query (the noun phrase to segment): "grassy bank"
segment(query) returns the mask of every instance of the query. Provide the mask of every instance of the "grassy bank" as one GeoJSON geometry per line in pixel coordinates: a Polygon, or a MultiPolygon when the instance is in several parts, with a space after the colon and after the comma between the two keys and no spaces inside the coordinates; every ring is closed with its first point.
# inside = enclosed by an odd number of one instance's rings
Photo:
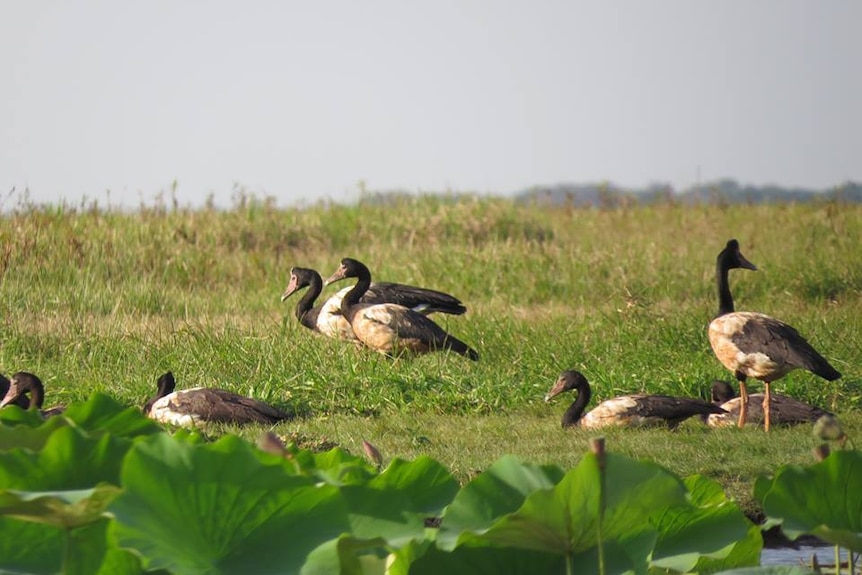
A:
{"type": "MultiPolygon", "coordinates": [[[[774,388],[840,413],[854,427],[862,396],[858,366],[862,349],[862,207],[832,203],[778,206],[685,207],[674,205],[603,210],[568,207],[547,210],[497,199],[404,198],[389,205],[318,206],[286,211],[246,198],[229,211],[146,208],[134,213],[32,207],[5,214],[0,221],[0,371],[30,370],[46,380],[49,404],[80,400],[99,389],[129,404],[143,404],[161,371],[174,370],[180,386],[218,386],[257,397],[305,416],[280,430],[320,445],[332,440],[355,452],[361,438],[376,442],[388,457],[431,453],[464,479],[503,452],[542,462],[573,463],[586,448],[585,434],[558,429],[565,400],[546,406],[542,398],[561,369],[578,368],[591,380],[597,400],[627,392],[642,391],[706,397],[710,380],[729,376],[711,354],[705,327],[717,306],[714,281],[715,256],[730,236],[739,238],[744,254],[762,270],[731,272],[737,308],[767,312],[794,325],[845,374],[832,384],[805,373],[792,373],[774,388]],[[470,307],[467,316],[438,319],[447,329],[480,351],[480,363],[440,354],[412,360],[391,360],[317,337],[300,327],[292,314],[296,300],[278,301],[292,265],[312,266],[328,276],[345,255],[364,260],[377,278],[432,287],[456,294],[470,307]]],[[[744,496],[753,474],[791,460],[807,460],[811,442],[809,430],[782,430],[767,440],[754,429],[710,433],[691,423],[675,434],[658,431],[608,433],[610,444],[629,454],[655,460],[681,473],[704,470],[744,496]]]]}

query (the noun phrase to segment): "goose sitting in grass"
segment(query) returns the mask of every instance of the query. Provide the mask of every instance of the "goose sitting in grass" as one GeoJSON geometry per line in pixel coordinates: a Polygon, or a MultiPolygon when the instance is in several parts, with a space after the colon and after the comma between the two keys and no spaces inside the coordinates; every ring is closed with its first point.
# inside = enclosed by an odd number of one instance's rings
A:
{"type": "Polygon", "coordinates": [[[479,358],[478,353],[462,341],[449,334],[425,315],[407,307],[394,303],[383,303],[379,304],[361,303],[362,298],[371,286],[371,273],[365,265],[353,258],[345,258],[336,272],[327,280],[327,284],[347,278],[357,278],[357,282],[342,299],[341,312],[350,324],[356,336],[366,347],[387,355],[396,356],[405,353],[421,354],[435,351],[450,350],[475,361],[479,358]]]}
{"type": "Polygon", "coordinates": [[[591,388],[585,376],[580,371],[568,370],[562,373],[545,397],[545,401],[549,401],[555,397],[567,391],[577,391],[578,395],[562,416],[562,428],[577,426],[585,429],[592,430],[608,427],[632,427],[665,425],[674,430],[682,421],[696,415],[717,413],[724,413],[723,408],[699,399],[661,395],[635,394],[616,397],[604,401],[585,414],[583,414],[591,398],[591,388]]]}
{"type": "Polygon", "coordinates": [[[29,372],[19,371],[13,375],[9,381],[7,390],[3,398],[0,402],[0,408],[13,404],[33,410],[38,410],[43,417],[50,417],[65,412],[65,406],[56,406],[49,409],[42,410],[45,392],[43,382],[35,375],[29,372]],[[26,395],[29,394],[29,401],[26,395]]]}
{"type": "MultiPolygon", "coordinates": [[[[782,394],[773,394],[771,398],[772,404],[772,423],[788,425],[804,423],[813,423],[825,415],[834,415],[826,410],[816,407],[782,394]]],[[[710,414],[706,419],[707,424],[713,427],[719,427],[736,425],[741,404],[741,398],[736,396],[734,389],[728,382],[721,380],[715,380],[711,387],[712,402],[721,407],[727,412],[722,414],[710,414]]],[[[763,423],[763,414],[762,403],[764,394],[757,393],[749,395],[750,402],[748,416],[748,421],[758,424],[763,423]]]]}
{"type": "MultiPolygon", "coordinates": [[[[342,298],[353,288],[348,287],[341,290],[326,300],[322,305],[313,307],[323,288],[322,278],[316,270],[294,266],[290,272],[290,280],[280,299],[284,302],[289,296],[306,287],[310,288],[296,304],[295,313],[302,326],[327,336],[348,341],[358,341],[349,323],[341,313],[342,298]]],[[[455,297],[439,291],[403,284],[387,282],[376,282],[371,284],[359,302],[365,304],[395,303],[414,310],[425,315],[436,312],[458,315],[466,313],[466,307],[455,297]]]]}
{"type": "Polygon", "coordinates": [[[176,383],[172,372],[168,372],[159,377],[157,385],[157,394],[145,404],[143,411],[150,418],[159,422],[184,427],[194,427],[208,422],[242,424],[272,424],[292,418],[292,416],[265,403],[255,399],[239,395],[225,390],[201,387],[178,391],[174,391],[176,383]]]}
{"type": "Polygon", "coordinates": [[[744,426],[750,405],[745,380],[750,377],[764,381],[764,392],[762,402],[765,430],[769,431],[771,418],[770,411],[771,402],[770,383],[797,369],[804,369],[830,381],[840,378],[841,374],[802,337],[794,327],[761,313],[749,312],[736,312],[728,281],[728,273],[730,269],[742,268],[757,271],[756,267],[741,254],[738,240],[730,239],[717,257],[716,272],[719,300],[718,314],[708,326],[708,335],[713,351],[721,363],[734,374],[739,383],[740,401],[738,426],[744,426]]]}

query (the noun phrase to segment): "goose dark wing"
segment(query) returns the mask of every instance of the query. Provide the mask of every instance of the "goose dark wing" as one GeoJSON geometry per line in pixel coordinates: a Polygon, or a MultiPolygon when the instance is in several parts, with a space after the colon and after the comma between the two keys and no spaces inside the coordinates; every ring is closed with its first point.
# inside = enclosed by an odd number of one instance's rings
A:
{"type": "Polygon", "coordinates": [[[360,338],[368,345],[374,338],[373,332],[392,343],[398,340],[414,351],[419,352],[450,349],[474,361],[479,359],[478,353],[462,341],[451,335],[433,321],[424,315],[406,307],[391,303],[385,304],[356,306],[357,313],[362,315],[363,324],[358,329],[355,319],[351,320],[354,330],[362,332],[360,338]]]}
{"type": "Polygon", "coordinates": [[[779,423],[785,424],[804,423],[812,423],[818,420],[823,415],[834,415],[823,409],[803,402],[791,397],[783,395],[775,394],[772,397],[771,411],[772,409],[774,419],[779,423]]]}
{"type": "Polygon", "coordinates": [[[420,313],[425,314],[436,312],[458,315],[466,313],[466,308],[459,299],[449,294],[435,290],[408,285],[386,282],[374,282],[361,299],[361,303],[377,304],[384,303],[392,303],[404,306],[420,313]]]}
{"type": "Polygon", "coordinates": [[[657,417],[670,420],[684,419],[698,414],[723,413],[724,411],[721,407],[699,399],[659,395],[639,395],[631,410],[643,417],[657,417]]]}
{"type": "Polygon", "coordinates": [[[289,419],[291,416],[265,403],[255,399],[239,395],[225,390],[205,388],[178,393],[175,400],[177,406],[176,410],[196,414],[202,419],[215,422],[234,423],[257,423],[272,424],[282,420],[289,419]]]}
{"type": "Polygon", "coordinates": [[[744,353],[761,353],[768,356],[774,362],[808,370],[830,381],[840,378],[841,374],[831,366],[825,358],[819,354],[795,328],[777,319],[761,314],[752,314],[753,317],[743,324],[741,331],[731,337],[734,344],[744,353]]]}

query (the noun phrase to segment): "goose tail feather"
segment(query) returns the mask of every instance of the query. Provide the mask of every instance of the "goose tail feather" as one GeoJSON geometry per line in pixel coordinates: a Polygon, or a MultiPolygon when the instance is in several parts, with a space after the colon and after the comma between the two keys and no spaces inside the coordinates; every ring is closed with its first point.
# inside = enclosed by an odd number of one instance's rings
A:
{"type": "Polygon", "coordinates": [[[479,361],[479,353],[462,341],[448,334],[444,342],[444,347],[464,356],[473,361],[479,361]]]}

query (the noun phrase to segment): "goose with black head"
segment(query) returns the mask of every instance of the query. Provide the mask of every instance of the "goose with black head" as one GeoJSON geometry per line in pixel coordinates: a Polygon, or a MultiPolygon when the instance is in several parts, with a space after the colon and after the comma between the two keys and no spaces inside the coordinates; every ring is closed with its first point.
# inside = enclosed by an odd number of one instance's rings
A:
{"type": "Polygon", "coordinates": [[[724,366],[734,374],[739,383],[740,399],[738,426],[742,427],[747,419],[750,400],[745,381],[750,377],[764,382],[762,408],[765,431],[769,431],[771,420],[771,398],[770,383],[797,369],[804,369],[830,381],[840,378],[841,374],[790,325],[762,313],[736,311],[728,280],[729,270],[742,268],[756,271],[757,267],[744,257],[736,239],[730,239],[716,259],[716,279],[718,290],[719,307],[717,315],[708,326],[708,336],[715,355],[724,366]]]}
{"type": "Polygon", "coordinates": [[[42,409],[45,396],[44,384],[38,376],[29,372],[19,371],[13,375],[9,381],[7,390],[3,398],[0,402],[0,408],[13,404],[33,410],[38,410],[43,417],[49,417],[61,414],[66,410],[65,406],[57,406],[47,409],[42,409]]]}
{"type": "Polygon", "coordinates": [[[429,318],[413,309],[394,303],[369,304],[360,301],[371,285],[371,274],[366,265],[352,258],[344,258],[338,270],[325,282],[328,284],[348,278],[356,278],[357,282],[344,296],[341,303],[341,313],[350,324],[356,336],[366,347],[387,355],[396,356],[405,353],[420,354],[437,351],[450,350],[474,361],[479,359],[478,353],[464,342],[449,334],[429,318]]]}
{"type": "Polygon", "coordinates": [[[145,403],[143,410],[148,417],[159,422],[184,427],[195,427],[209,422],[239,424],[265,424],[272,425],[292,418],[292,416],[261,401],[220,389],[200,387],[175,391],[176,382],[172,372],[167,372],[158,378],[156,395],[145,403]]]}
{"type": "MultiPolygon", "coordinates": [[[[27,394],[19,394],[16,398],[8,403],[6,405],[16,405],[26,410],[29,407],[30,401],[27,394]]],[[[9,390],[10,384],[10,380],[0,373],[0,398],[5,398],[5,397],[9,390]]]]}
{"type": "MultiPolygon", "coordinates": [[[[813,423],[825,415],[834,416],[829,411],[806,403],[786,395],[773,393],[771,397],[771,421],[773,425],[789,425],[813,423]]],[[[713,403],[722,407],[728,413],[720,414],[710,414],[706,419],[707,424],[713,427],[722,427],[736,425],[741,405],[741,399],[727,381],[715,380],[711,386],[711,397],[713,403]]],[[[749,394],[749,402],[747,419],[749,423],[763,424],[763,412],[762,405],[764,393],[749,394]]]]}
{"type": "Polygon", "coordinates": [[[590,430],[612,427],[666,426],[671,429],[678,427],[681,422],[696,415],[725,413],[722,408],[711,403],[698,399],[663,395],[633,394],[615,397],[604,401],[588,412],[584,413],[592,395],[591,388],[587,379],[581,372],[574,370],[563,371],[545,397],[546,402],[563,393],[570,391],[577,391],[577,396],[562,416],[562,428],[579,427],[590,430]]]}
{"type": "MultiPolygon", "coordinates": [[[[323,280],[316,270],[300,267],[293,267],[290,272],[290,279],[287,287],[280,298],[282,302],[298,291],[307,287],[307,291],[297,303],[294,314],[303,326],[321,334],[338,339],[349,341],[358,341],[348,321],[341,313],[341,305],[343,298],[352,288],[344,288],[328,298],[322,305],[313,306],[323,289],[323,280]]],[[[458,298],[440,291],[404,284],[388,282],[373,282],[360,299],[360,303],[369,304],[394,303],[404,306],[424,315],[437,312],[455,315],[460,315],[466,313],[466,308],[458,298]]]]}

